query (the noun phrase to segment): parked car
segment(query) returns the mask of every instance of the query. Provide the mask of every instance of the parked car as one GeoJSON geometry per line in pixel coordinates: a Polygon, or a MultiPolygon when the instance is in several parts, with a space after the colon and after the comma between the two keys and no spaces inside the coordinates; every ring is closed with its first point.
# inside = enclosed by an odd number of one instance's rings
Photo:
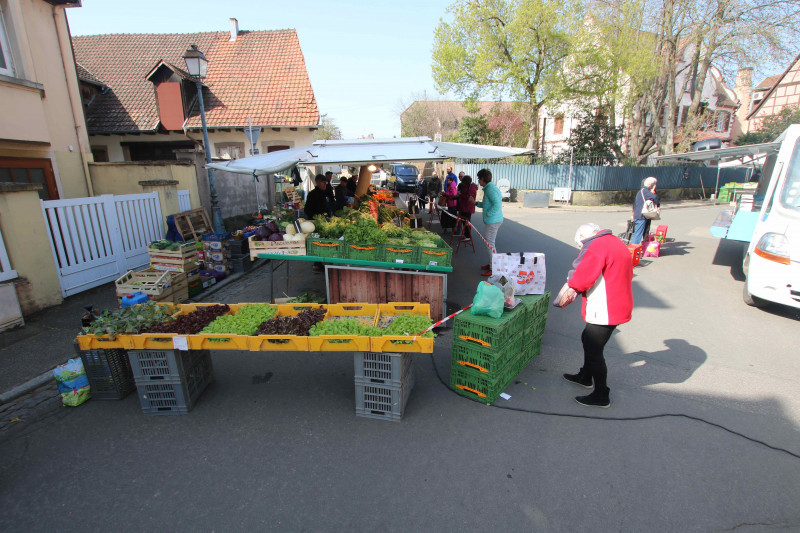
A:
{"type": "Polygon", "coordinates": [[[392,166],[392,174],[395,178],[394,185],[395,190],[399,192],[413,192],[416,188],[416,181],[419,174],[419,170],[415,165],[396,164],[392,166]]]}

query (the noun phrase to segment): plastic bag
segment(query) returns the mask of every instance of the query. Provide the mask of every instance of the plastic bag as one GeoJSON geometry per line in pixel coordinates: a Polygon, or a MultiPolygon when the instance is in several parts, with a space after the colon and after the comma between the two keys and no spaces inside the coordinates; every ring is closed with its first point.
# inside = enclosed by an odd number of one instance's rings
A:
{"type": "Polygon", "coordinates": [[[471,309],[471,313],[475,315],[482,315],[489,316],[493,318],[500,318],[503,312],[504,298],[503,290],[487,282],[480,282],[475,295],[471,309]]]}
{"type": "Polygon", "coordinates": [[[646,247],[643,253],[643,257],[659,257],[660,253],[660,249],[661,243],[656,240],[648,242],[646,247]]]}
{"type": "Polygon", "coordinates": [[[515,288],[516,279],[512,276],[502,275],[496,276],[494,275],[489,277],[487,281],[494,286],[499,288],[503,291],[504,299],[504,306],[508,308],[512,308],[516,305],[515,288]]]}
{"type": "Polygon", "coordinates": [[[90,398],[90,386],[81,359],[70,359],[68,362],[53,369],[52,372],[56,380],[58,389],[62,397],[62,404],[66,406],[76,406],[81,404],[90,398]]]}

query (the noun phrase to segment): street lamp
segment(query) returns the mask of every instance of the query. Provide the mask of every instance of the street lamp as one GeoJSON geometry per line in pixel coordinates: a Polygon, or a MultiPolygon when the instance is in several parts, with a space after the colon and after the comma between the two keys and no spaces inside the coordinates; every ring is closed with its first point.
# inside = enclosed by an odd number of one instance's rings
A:
{"type": "MultiPolygon", "coordinates": [[[[206,77],[208,61],[202,52],[198,50],[197,46],[193,44],[185,53],[183,57],[189,73],[194,79],[197,89],[201,118],[205,152],[206,163],[211,165],[211,149],[209,141],[203,100],[201,79],[206,77]]],[[[207,166],[207,170],[210,192],[210,196],[212,212],[212,225],[215,233],[224,233],[224,228],[215,185],[214,173],[214,169],[207,166]]]]}

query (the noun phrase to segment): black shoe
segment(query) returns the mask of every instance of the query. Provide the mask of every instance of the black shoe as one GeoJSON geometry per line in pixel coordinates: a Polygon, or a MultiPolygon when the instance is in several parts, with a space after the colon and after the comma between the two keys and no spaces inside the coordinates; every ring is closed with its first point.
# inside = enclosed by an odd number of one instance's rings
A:
{"type": "Polygon", "coordinates": [[[577,402],[583,405],[587,406],[604,408],[608,408],[610,405],[610,400],[607,392],[603,395],[595,391],[590,394],[586,396],[580,396],[575,398],[577,402]]]}
{"type": "Polygon", "coordinates": [[[567,381],[573,383],[588,389],[592,389],[592,380],[591,376],[585,376],[579,373],[577,374],[568,374],[564,373],[563,378],[567,381]]]}

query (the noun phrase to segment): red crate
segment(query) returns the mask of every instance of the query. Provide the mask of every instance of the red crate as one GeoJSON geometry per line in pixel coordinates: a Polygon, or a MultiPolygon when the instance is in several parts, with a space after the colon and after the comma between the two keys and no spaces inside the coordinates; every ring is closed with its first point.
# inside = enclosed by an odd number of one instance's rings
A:
{"type": "Polygon", "coordinates": [[[642,244],[631,244],[627,246],[629,250],[630,250],[634,267],[638,265],[642,256],[642,244]]]}
{"type": "Polygon", "coordinates": [[[666,242],[666,239],[668,227],[667,225],[659,225],[656,230],[654,235],[656,240],[662,243],[666,242]]]}

